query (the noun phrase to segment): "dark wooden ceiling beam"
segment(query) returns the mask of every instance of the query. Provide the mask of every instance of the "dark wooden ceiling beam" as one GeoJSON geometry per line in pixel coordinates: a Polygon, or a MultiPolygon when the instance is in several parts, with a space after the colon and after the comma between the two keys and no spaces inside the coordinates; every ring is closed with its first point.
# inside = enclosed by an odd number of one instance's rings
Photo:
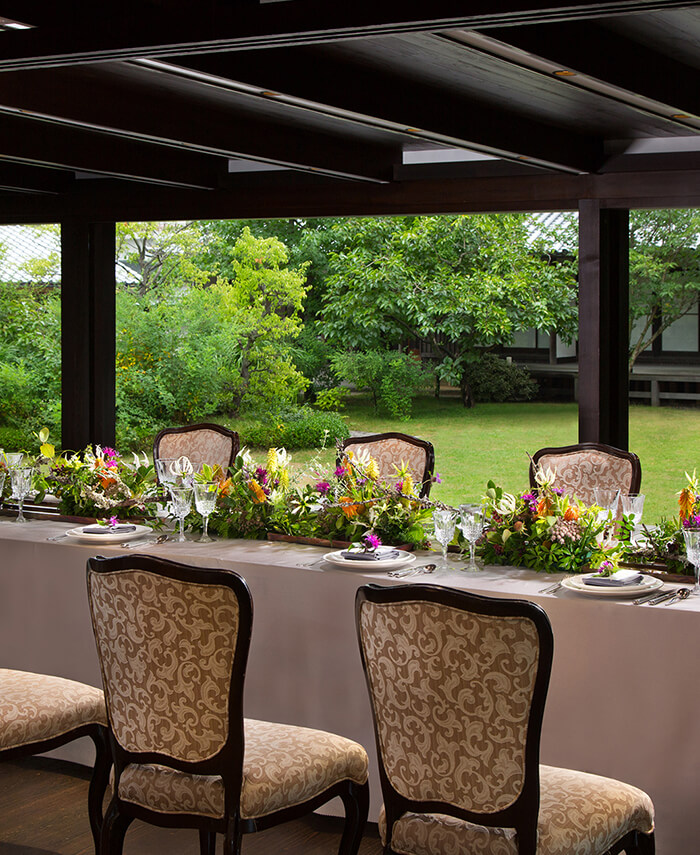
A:
{"type": "Polygon", "coordinates": [[[173,149],[90,133],[49,122],[39,122],[14,116],[0,116],[0,160],[64,170],[191,188],[208,189],[218,186],[225,167],[221,159],[199,154],[178,152],[173,149]]]}
{"type": "Polygon", "coordinates": [[[509,113],[472,99],[457,96],[446,86],[441,89],[413,80],[408,82],[397,75],[355,62],[342,61],[313,49],[296,48],[275,51],[274,63],[262,51],[180,58],[173,63],[157,63],[165,70],[169,68],[176,75],[180,68],[203,74],[215,81],[237,81],[256,86],[265,93],[264,97],[281,103],[306,104],[309,110],[410,135],[415,139],[456,147],[571,172],[594,172],[604,160],[602,142],[521,116],[515,122],[509,113]]]}
{"type": "Polygon", "coordinates": [[[391,178],[393,166],[401,162],[401,145],[398,138],[393,146],[349,139],[271,120],[262,120],[251,114],[223,107],[206,99],[208,86],[199,85],[200,102],[191,82],[181,90],[161,85],[164,73],[132,66],[110,65],[109,67],[63,68],[52,71],[51,86],[46,85],[45,72],[38,70],[0,74],[0,112],[20,113],[27,118],[49,118],[56,123],[96,130],[101,133],[230,158],[250,159],[291,169],[309,170],[337,177],[371,181],[385,181],[391,178]]]}
{"type": "MultiPolygon", "coordinates": [[[[476,0],[467,4],[460,0],[436,0],[429,4],[413,4],[398,0],[358,0],[349,4],[332,3],[327,0],[290,0],[284,3],[242,4],[180,4],[175,14],[168,14],[166,7],[132,1],[117,8],[85,3],[78,6],[78,14],[66,12],[65,24],[56,21],[55,13],[47,19],[52,23],[42,26],[40,18],[31,21],[31,6],[16,0],[3,4],[3,15],[39,25],[34,29],[3,34],[0,70],[44,67],[147,56],[162,58],[180,54],[311,44],[351,38],[466,27],[481,28],[595,18],[700,5],[692,0],[600,0],[593,2],[570,0],[476,0]]],[[[42,6],[34,3],[35,13],[40,17],[42,6]]]]}
{"type": "MultiPolygon", "coordinates": [[[[700,70],[592,22],[583,22],[578,24],[565,23],[534,28],[518,27],[488,30],[485,35],[554,63],[565,71],[572,70],[657,103],[666,109],[663,114],[671,118],[682,112],[700,117],[700,70]]],[[[562,75],[561,79],[574,85],[579,85],[578,75],[562,75]]],[[[631,107],[635,102],[626,100],[631,107]]]]}
{"type": "Polygon", "coordinates": [[[700,171],[648,172],[580,176],[557,174],[409,181],[386,185],[343,184],[339,194],[337,182],[325,180],[238,186],[230,189],[205,192],[155,186],[146,190],[124,183],[105,181],[100,188],[85,186],[88,182],[77,182],[75,192],[64,197],[0,197],[0,223],[59,221],[72,218],[96,220],[160,220],[382,215],[576,210],[580,199],[598,199],[605,208],[700,207],[700,171]]]}
{"type": "Polygon", "coordinates": [[[54,169],[45,169],[40,167],[15,163],[0,162],[0,187],[4,191],[11,191],[23,193],[48,194],[55,195],[68,192],[73,187],[74,181],[73,174],[54,169]]]}

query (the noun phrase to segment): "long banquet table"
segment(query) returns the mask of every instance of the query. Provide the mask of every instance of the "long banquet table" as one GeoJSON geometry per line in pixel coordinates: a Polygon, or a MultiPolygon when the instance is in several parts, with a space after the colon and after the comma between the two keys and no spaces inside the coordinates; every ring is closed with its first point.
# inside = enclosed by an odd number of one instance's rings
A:
{"type": "MultiPolygon", "coordinates": [[[[614,777],[641,787],[651,795],[657,809],[657,852],[661,855],[685,855],[697,851],[700,838],[700,729],[695,724],[700,702],[700,602],[693,599],[670,606],[642,607],[620,600],[598,600],[562,590],[552,595],[538,593],[550,578],[523,569],[490,567],[477,574],[455,572],[446,577],[423,576],[411,581],[437,583],[495,596],[527,598],[539,603],[549,615],[555,636],[555,656],[542,737],[541,762],[614,777]]],[[[247,579],[254,599],[253,637],[246,680],[245,713],[249,717],[303,725],[333,731],[363,743],[371,756],[371,819],[376,820],[381,799],[370,710],[354,627],[354,598],[357,587],[365,583],[402,584],[384,573],[348,571],[321,560],[325,550],[314,547],[267,542],[219,541],[209,545],[168,543],[148,548],[147,553],[198,565],[234,569],[247,579]]],[[[85,565],[95,546],[45,540],[71,527],[63,522],[34,521],[24,526],[0,519],[0,666],[50,673],[100,686],[100,677],[87,608],[85,565]]],[[[64,757],[92,763],[88,740],[64,748],[64,757]]],[[[101,544],[100,555],[124,554],[125,550],[101,544]]]]}

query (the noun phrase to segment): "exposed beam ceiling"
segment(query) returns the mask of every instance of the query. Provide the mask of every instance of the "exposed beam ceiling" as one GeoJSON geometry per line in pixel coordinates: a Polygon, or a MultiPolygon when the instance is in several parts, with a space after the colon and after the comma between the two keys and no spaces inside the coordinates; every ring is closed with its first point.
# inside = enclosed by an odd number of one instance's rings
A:
{"type": "Polygon", "coordinates": [[[485,28],[575,20],[698,6],[700,0],[601,0],[597,3],[572,0],[476,0],[466,5],[462,0],[436,0],[429,4],[412,4],[399,0],[360,0],[346,5],[322,0],[289,0],[283,3],[205,4],[193,15],[176,15],[149,3],[121,4],[111,12],[100,5],[80,4],[78,16],[62,18],[49,14],[50,25],[43,26],[40,18],[32,20],[32,9],[40,16],[47,5],[40,3],[7,2],[2,5],[6,15],[37,26],[29,30],[4,33],[0,69],[12,70],[148,56],[161,58],[184,54],[299,45],[391,34],[459,28],[485,28]]]}
{"type": "Polygon", "coordinates": [[[510,116],[487,105],[458,97],[448,91],[415,82],[405,88],[397,76],[358,64],[347,64],[326,56],[322,62],[324,73],[320,74],[317,54],[301,49],[275,51],[275,65],[260,52],[188,58],[176,64],[142,61],[173,75],[192,73],[195,78],[220,86],[243,84],[252,95],[292,107],[297,106],[358,124],[393,131],[416,139],[522,161],[570,172],[595,171],[603,161],[602,145],[596,140],[524,118],[515,123],[510,116]]]}

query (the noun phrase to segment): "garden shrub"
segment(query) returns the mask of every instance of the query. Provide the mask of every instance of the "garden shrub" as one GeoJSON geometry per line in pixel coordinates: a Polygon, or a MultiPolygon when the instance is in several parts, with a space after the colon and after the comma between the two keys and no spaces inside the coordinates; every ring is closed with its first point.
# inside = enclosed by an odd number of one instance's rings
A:
{"type": "Polygon", "coordinates": [[[346,398],[350,391],[347,387],[341,386],[336,386],[331,388],[319,390],[316,395],[315,406],[319,409],[326,411],[336,411],[344,408],[346,403],[346,398]]]}
{"type": "Polygon", "coordinates": [[[428,376],[419,359],[411,354],[395,351],[368,350],[364,352],[339,352],[333,356],[331,362],[336,373],[341,380],[352,384],[359,390],[371,393],[376,413],[381,405],[391,416],[401,420],[410,419],[413,400],[421,389],[427,384],[428,376]]]}
{"type": "Polygon", "coordinates": [[[467,369],[468,380],[471,387],[474,401],[484,403],[495,403],[525,401],[533,399],[538,392],[538,385],[526,369],[488,352],[480,356],[478,360],[470,364],[467,369]]]}
{"type": "Polygon", "coordinates": [[[7,452],[20,451],[34,451],[38,444],[36,438],[31,431],[21,428],[4,426],[0,426],[0,448],[7,452]]]}
{"type": "Polygon", "coordinates": [[[290,450],[333,446],[338,439],[346,439],[349,435],[349,431],[341,416],[336,412],[322,412],[306,406],[298,408],[283,410],[261,416],[259,420],[241,430],[241,445],[264,448],[275,447],[284,447],[290,450]]]}

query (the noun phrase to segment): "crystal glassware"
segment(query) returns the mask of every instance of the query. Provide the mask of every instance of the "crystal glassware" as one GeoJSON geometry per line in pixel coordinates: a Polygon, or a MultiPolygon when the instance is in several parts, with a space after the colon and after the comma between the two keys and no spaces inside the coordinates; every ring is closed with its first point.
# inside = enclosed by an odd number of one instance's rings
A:
{"type": "Polygon", "coordinates": [[[178,458],[157,458],[154,460],[158,481],[162,484],[168,485],[177,483],[177,471],[174,465],[178,463],[178,458]]]}
{"type": "Polygon", "coordinates": [[[185,518],[191,510],[193,494],[193,488],[189,487],[170,485],[169,490],[172,499],[171,506],[173,515],[177,518],[179,525],[179,534],[177,538],[177,542],[185,542],[186,538],[184,532],[184,522],[185,518]]]}
{"type": "Polygon", "coordinates": [[[2,502],[2,498],[7,471],[3,469],[0,472],[0,505],[2,502]]]}
{"type": "Polygon", "coordinates": [[[20,467],[22,466],[10,470],[12,492],[11,497],[18,502],[19,508],[19,512],[15,522],[23,523],[28,522],[23,513],[23,505],[25,499],[32,489],[34,471],[34,467],[20,467]]]}
{"type": "Polygon", "coordinates": [[[482,507],[477,504],[463,504],[459,506],[459,527],[469,544],[470,554],[468,564],[461,570],[472,572],[478,571],[481,569],[476,562],[475,557],[475,549],[476,543],[483,532],[484,522],[484,515],[482,507]]]}
{"type": "Polygon", "coordinates": [[[620,499],[622,507],[622,511],[625,516],[632,516],[635,528],[641,525],[642,516],[645,497],[645,494],[637,494],[631,493],[629,494],[621,494],[620,499]]]}
{"type": "Polygon", "coordinates": [[[197,512],[203,517],[203,532],[201,537],[196,541],[199,543],[210,543],[214,541],[208,534],[208,518],[215,508],[218,492],[218,482],[195,482],[194,487],[194,499],[197,512]]]}
{"type": "Polygon", "coordinates": [[[595,504],[601,509],[598,514],[598,521],[602,523],[613,521],[617,518],[618,508],[620,504],[620,489],[600,488],[594,488],[595,504]]]}
{"type": "Polygon", "coordinates": [[[694,568],[695,580],[695,584],[690,593],[693,596],[700,596],[700,529],[685,529],[683,533],[685,542],[687,558],[694,568]]]}
{"type": "Polygon", "coordinates": [[[25,455],[21,452],[10,453],[2,451],[2,457],[8,469],[13,469],[21,466],[24,456],[25,455]]]}
{"type": "Polygon", "coordinates": [[[441,569],[450,569],[447,559],[447,549],[454,536],[456,521],[456,516],[454,511],[450,509],[435,509],[432,516],[434,527],[434,535],[436,540],[440,543],[442,550],[442,563],[439,565],[441,569]]]}

